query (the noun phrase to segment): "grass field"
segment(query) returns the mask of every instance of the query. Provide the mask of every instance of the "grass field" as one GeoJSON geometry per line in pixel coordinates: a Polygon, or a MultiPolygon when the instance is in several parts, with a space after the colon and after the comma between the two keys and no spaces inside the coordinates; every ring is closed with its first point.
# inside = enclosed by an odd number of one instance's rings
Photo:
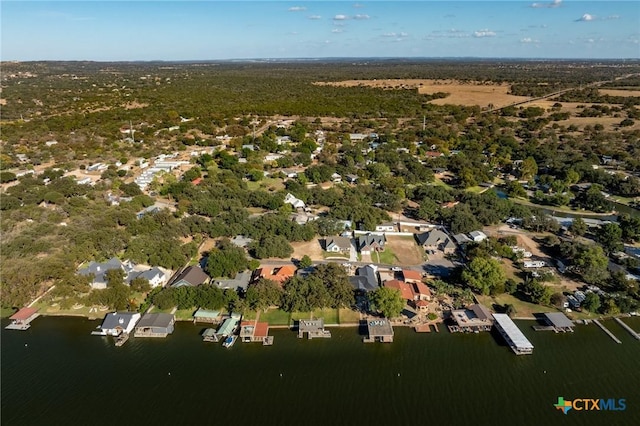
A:
{"type": "Polygon", "coordinates": [[[515,317],[518,318],[533,318],[533,314],[537,313],[553,311],[555,309],[523,301],[509,294],[504,294],[496,296],[477,296],[478,301],[482,304],[490,308],[495,304],[499,305],[512,304],[516,310],[515,317]]]}
{"type": "Polygon", "coordinates": [[[289,325],[291,317],[290,313],[284,311],[279,309],[270,309],[266,312],[260,312],[259,320],[263,322],[267,322],[271,325],[289,325]]]}
{"type": "Polygon", "coordinates": [[[398,259],[394,252],[392,248],[385,244],[385,250],[381,252],[374,252],[372,255],[372,259],[377,263],[388,264],[396,264],[398,261],[398,259]]]}
{"type": "Polygon", "coordinates": [[[274,178],[265,178],[257,182],[247,181],[247,186],[249,190],[254,191],[258,189],[263,189],[271,191],[276,191],[284,189],[284,184],[282,179],[274,178]]]}
{"type": "Polygon", "coordinates": [[[16,311],[15,309],[7,308],[0,308],[0,318],[3,318],[8,317],[14,314],[16,311]]]}
{"type": "Polygon", "coordinates": [[[391,249],[395,260],[391,263],[403,265],[416,265],[423,262],[423,252],[419,246],[417,245],[413,236],[388,236],[387,239],[385,252],[381,253],[382,254],[391,249]]]}
{"type": "Polygon", "coordinates": [[[340,324],[358,324],[360,317],[360,313],[356,311],[349,309],[341,308],[343,309],[339,309],[338,315],[340,324]]]}
{"type": "Polygon", "coordinates": [[[323,318],[325,324],[335,324],[339,323],[338,309],[328,308],[323,309],[318,309],[311,312],[296,312],[292,313],[291,318],[293,320],[305,319],[318,318],[323,318]]]}

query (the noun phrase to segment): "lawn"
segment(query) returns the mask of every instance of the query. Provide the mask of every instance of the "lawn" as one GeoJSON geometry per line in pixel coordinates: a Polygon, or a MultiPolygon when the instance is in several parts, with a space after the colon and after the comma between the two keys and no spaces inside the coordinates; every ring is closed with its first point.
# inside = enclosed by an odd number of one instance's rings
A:
{"type": "Polygon", "coordinates": [[[257,313],[254,311],[247,311],[243,313],[242,319],[245,320],[251,321],[252,320],[256,320],[257,316],[257,313]]]}
{"type": "Polygon", "coordinates": [[[339,321],[338,316],[338,310],[331,308],[327,308],[323,309],[317,309],[311,312],[296,312],[292,313],[291,318],[293,320],[305,319],[318,318],[323,318],[325,324],[338,324],[339,321]]]}
{"type": "Polygon", "coordinates": [[[349,324],[353,323],[358,324],[360,319],[360,313],[356,311],[349,309],[341,308],[338,313],[339,319],[339,324],[349,324]]]}
{"type": "Polygon", "coordinates": [[[188,308],[190,309],[185,309],[177,310],[174,315],[177,321],[193,321],[193,315],[196,310],[195,308],[188,308]]]}
{"type": "Polygon", "coordinates": [[[398,260],[397,256],[395,254],[391,248],[387,245],[384,251],[380,252],[376,252],[376,255],[378,259],[378,263],[387,264],[396,264],[398,260]]]}
{"type": "Polygon", "coordinates": [[[250,191],[254,191],[260,188],[270,190],[275,190],[275,191],[284,189],[284,184],[282,179],[276,178],[265,178],[257,182],[249,181],[247,183],[247,187],[250,191]]]}
{"type": "Polygon", "coordinates": [[[260,321],[267,322],[271,325],[289,325],[291,317],[290,313],[284,311],[279,309],[270,309],[266,312],[261,312],[259,317],[260,321]]]}
{"type": "Polygon", "coordinates": [[[337,253],[322,251],[322,258],[325,259],[342,259],[347,261],[351,260],[350,259],[349,255],[346,255],[342,253],[337,253]]]}
{"type": "Polygon", "coordinates": [[[546,306],[539,305],[523,301],[509,294],[504,294],[493,297],[491,296],[477,296],[478,301],[482,304],[490,308],[495,304],[502,305],[509,304],[513,305],[516,310],[514,317],[532,319],[534,313],[546,312],[555,310],[554,308],[550,308],[546,306]]]}

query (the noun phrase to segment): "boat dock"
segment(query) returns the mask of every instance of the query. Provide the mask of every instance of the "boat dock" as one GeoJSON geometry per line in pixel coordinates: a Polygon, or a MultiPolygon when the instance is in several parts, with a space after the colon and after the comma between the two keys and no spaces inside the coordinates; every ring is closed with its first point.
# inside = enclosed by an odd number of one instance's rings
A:
{"type": "Polygon", "coordinates": [[[616,317],[614,319],[618,324],[629,332],[636,340],[640,340],[640,334],[639,334],[636,332],[629,326],[620,319],[616,317]]]}
{"type": "Polygon", "coordinates": [[[541,326],[537,325],[532,328],[536,331],[553,331],[557,333],[558,331],[552,326],[541,326]]]}
{"type": "Polygon", "coordinates": [[[6,329],[13,330],[17,330],[24,331],[30,328],[30,324],[35,318],[39,316],[38,309],[30,307],[24,307],[10,317],[11,323],[4,328],[6,329]]]}
{"type": "Polygon", "coordinates": [[[616,343],[621,344],[622,342],[609,330],[597,320],[594,319],[593,322],[598,326],[616,342],[616,343]]]}
{"type": "Polygon", "coordinates": [[[534,347],[507,314],[496,314],[493,314],[495,321],[494,325],[500,333],[513,352],[518,355],[527,354],[532,354],[534,347]]]}
{"type": "Polygon", "coordinates": [[[128,340],[130,336],[129,337],[129,333],[122,333],[117,337],[115,342],[115,346],[119,347],[124,345],[128,340]]]}

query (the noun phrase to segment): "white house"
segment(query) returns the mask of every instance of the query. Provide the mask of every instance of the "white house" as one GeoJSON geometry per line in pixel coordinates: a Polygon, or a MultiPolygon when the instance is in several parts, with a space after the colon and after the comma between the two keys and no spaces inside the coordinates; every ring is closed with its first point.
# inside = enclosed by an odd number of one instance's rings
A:
{"type": "Polygon", "coordinates": [[[475,242],[480,242],[488,238],[486,234],[485,234],[481,231],[473,231],[469,233],[470,238],[475,242]]]}
{"type": "Polygon", "coordinates": [[[338,183],[342,181],[342,177],[341,175],[337,173],[333,173],[331,176],[331,178],[334,183],[338,183]]]}
{"type": "Polygon", "coordinates": [[[539,268],[547,266],[545,265],[547,264],[543,261],[524,261],[524,267],[527,268],[539,268]]]}
{"type": "Polygon", "coordinates": [[[301,200],[289,193],[287,193],[284,200],[284,203],[291,204],[294,208],[298,209],[299,208],[305,208],[306,204],[301,200]]]}

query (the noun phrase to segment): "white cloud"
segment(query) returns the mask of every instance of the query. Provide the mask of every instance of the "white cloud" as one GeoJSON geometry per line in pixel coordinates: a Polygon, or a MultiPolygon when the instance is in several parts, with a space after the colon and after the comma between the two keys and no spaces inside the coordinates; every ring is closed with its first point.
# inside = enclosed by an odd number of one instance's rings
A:
{"type": "Polygon", "coordinates": [[[306,9],[306,7],[300,6],[293,6],[288,9],[288,11],[293,12],[305,11],[306,9]]]}
{"type": "Polygon", "coordinates": [[[533,8],[556,8],[560,6],[561,6],[562,0],[553,0],[552,2],[546,3],[535,3],[531,4],[532,9],[533,8]]]}
{"type": "Polygon", "coordinates": [[[393,37],[397,37],[398,35],[394,32],[388,32],[390,33],[385,33],[381,35],[384,37],[388,37],[392,38],[393,37]]]}
{"type": "Polygon", "coordinates": [[[319,20],[323,18],[319,15],[311,15],[307,17],[309,18],[307,19],[315,20],[319,20]]]}
{"type": "Polygon", "coordinates": [[[333,33],[342,33],[343,31],[343,30],[339,28],[335,28],[330,31],[333,33]]]}
{"type": "Polygon", "coordinates": [[[408,33],[404,32],[400,32],[399,35],[399,37],[408,37],[409,35],[408,33]]]}
{"type": "Polygon", "coordinates": [[[585,13],[581,18],[577,19],[577,21],[582,22],[587,22],[595,20],[595,16],[587,13],[585,13]]]}
{"type": "Polygon", "coordinates": [[[366,20],[370,19],[370,16],[366,14],[358,14],[354,16],[354,19],[359,20],[366,20]]]}
{"type": "Polygon", "coordinates": [[[484,30],[479,30],[474,32],[473,35],[474,37],[479,38],[492,37],[496,36],[496,33],[487,29],[482,29],[484,30]]]}
{"type": "Polygon", "coordinates": [[[348,18],[347,16],[342,14],[337,14],[339,15],[335,15],[333,19],[339,21],[343,20],[347,20],[348,18]]]}
{"type": "Polygon", "coordinates": [[[352,6],[355,8],[362,8],[365,6],[362,4],[356,3],[352,6]]]}
{"type": "Polygon", "coordinates": [[[520,42],[524,44],[538,43],[540,41],[530,38],[532,37],[526,37],[520,40],[520,42]]]}

